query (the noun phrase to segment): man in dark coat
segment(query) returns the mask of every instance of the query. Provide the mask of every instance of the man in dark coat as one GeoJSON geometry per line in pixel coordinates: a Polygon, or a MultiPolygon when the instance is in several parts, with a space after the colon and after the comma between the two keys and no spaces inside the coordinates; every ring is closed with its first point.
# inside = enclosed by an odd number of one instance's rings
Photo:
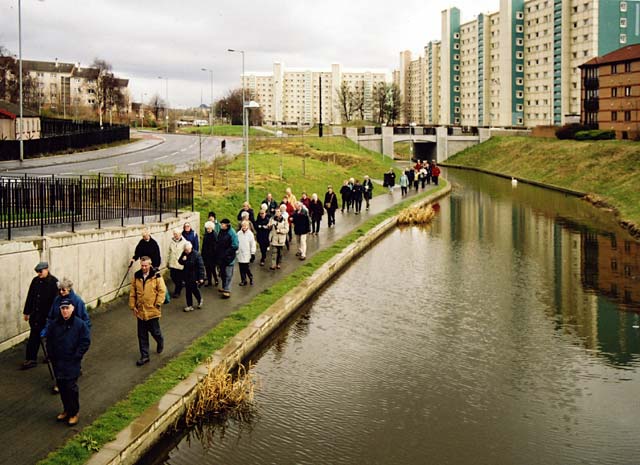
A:
{"type": "Polygon", "coordinates": [[[58,295],[57,278],[49,273],[49,266],[47,262],[39,262],[35,268],[35,270],[38,275],[34,277],[30,285],[23,312],[25,321],[28,321],[31,329],[26,348],[26,358],[22,365],[22,369],[28,369],[37,366],[37,357],[41,341],[40,338],[40,333],[46,325],[48,314],[54,299],[58,295]]]}
{"type": "Polygon", "coordinates": [[[370,206],[370,200],[372,199],[373,193],[374,185],[372,181],[369,177],[370,176],[365,175],[364,180],[362,184],[364,198],[366,203],[366,210],[369,210],[370,206]]]}
{"type": "Polygon", "coordinates": [[[74,307],[70,299],[63,299],[60,303],[59,315],[50,325],[48,329],[47,348],[59,389],[64,411],[57,416],[57,421],[66,421],[69,426],[73,426],[78,423],[79,401],[79,389],[77,383],[81,368],[81,360],[89,348],[91,342],[89,329],[83,320],[75,316],[74,307]]]}
{"type": "Polygon", "coordinates": [[[351,202],[352,186],[345,180],[340,190],[341,197],[342,201],[342,205],[341,210],[344,214],[345,206],[348,213],[350,208],[351,202]]]}
{"type": "Polygon", "coordinates": [[[221,283],[222,287],[219,290],[222,298],[226,299],[230,298],[231,292],[231,283],[236,259],[236,255],[239,245],[237,234],[230,226],[230,219],[224,218],[221,222],[221,230],[218,236],[218,240],[216,249],[217,261],[219,266],[221,283]]]}
{"type": "Polygon", "coordinates": [[[327,191],[325,195],[324,201],[324,205],[327,212],[328,223],[328,227],[335,226],[335,211],[337,210],[338,206],[337,196],[333,190],[332,186],[328,186],[327,191]]]}
{"type": "Polygon", "coordinates": [[[178,262],[184,266],[183,273],[183,278],[185,283],[186,293],[186,300],[187,306],[182,310],[189,312],[194,310],[193,303],[193,296],[196,297],[198,309],[202,308],[203,303],[203,299],[199,290],[198,286],[204,283],[205,277],[205,269],[203,260],[199,253],[194,250],[191,243],[187,243],[183,253],[178,262]]]}
{"type": "Polygon", "coordinates": [[[218,233],[215,229],[215,223],[211,221],[206,221],[204,227],[206,232],[203,234],[202,251],[201,256],[204,263],[206,274],[206,278],[207,282],[206,287],[211,287],[215,281],[216,287],[219,283],[216,267],[216,251],[217,237],[218,233]]]}
{"type": "Polygon", "coordinates": [[[145,228],[142,232],[142,238],[137,245],[135,249],[134,254],[129,263],[132,264],[141,257],[146,256],[150,257],[152,261],[152,266],[155,268],[159,268],[161,263],[160,249],[157,242],[151,237],[149,230],[145,228]]]}

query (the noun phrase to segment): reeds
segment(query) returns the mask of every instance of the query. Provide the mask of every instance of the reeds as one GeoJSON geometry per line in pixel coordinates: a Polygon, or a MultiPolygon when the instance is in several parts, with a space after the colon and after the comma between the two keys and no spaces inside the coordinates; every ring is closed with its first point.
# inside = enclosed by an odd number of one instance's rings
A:
{"type": "Polygon", "coordinates": [[[226,364],[220,364],[214,367],[209,367],[209,372],[199,383],[196,398],[188,407],[185,417],[186,426],[190,426],[215,417],[226,417],[233,416],[241,418],[252,415],[253,407],[255,382],[250,372],[251,364],[246,368],[240,364],[234,377],[226,364]]]}
{"type": "Polygon", "coordinates": [[[405,225],[427,224],[431,222],[435,215],[435,210],[429,205],[425,207],[413,207],[407,208],[401,211],[398,215],[398,224],[405,225]]]}

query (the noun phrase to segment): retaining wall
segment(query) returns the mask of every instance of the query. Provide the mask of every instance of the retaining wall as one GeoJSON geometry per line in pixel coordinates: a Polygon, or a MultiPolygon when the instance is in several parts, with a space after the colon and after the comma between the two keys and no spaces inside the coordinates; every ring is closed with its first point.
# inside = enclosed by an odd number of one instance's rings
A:
{"type": "MultiPolygon", "coordinates": [[[[91,309],[115,298],[120,283],[127,272],[128,263],[141,237],[142,230],[148,227],[153,238],[158,242],[163,260],[161,268],[165,266],[169,241],[172,235],[171,230],[187,221],[191,222],[193,229],[199,232],[199,213],[187,212],[177,217],[170,217],[161,222],[121,227],[111,227],[81,231],[55,233],[45,236],[26,237],[11,241],[0,241],[0,269],[4,270],[0,277],[0,352],[28,338],[29,324],[23,320],[22,314],[30,282],[35,276],[34,267],[40,261],[48,261],[51,273],[59,279],[67,277],[73,281],[75,290],[91,309]]],[[[139,266],[139,260],[132,268],[119,293],[127,292],[131,275],[139,266]]]]}
{"type": "MultiPolygon", "coordinates": [[[[382,222],[332,258],[299,285],[277,301],[247,327],[234,336],[222,349],[214,353],[209,362],[199,365],[192,374],[168,392],[155,404],[150,407],[137,419],[118,434],[115,440],[107,444],[86,463],[93,465],[115,465],[136,463],[151,447],[185,412],[188,405],[194,400],[199,382],[208,372],[209,367],[224,363],[233,368],[260,346],[270,334],[274,331],[302,305],[326,284],[335,278],[336,272],[345,267],[360,254],[369,249],[371,245],[396,226],[397,217],[392,217],[382,222]]],[[[433,194],[415,203],[414,206],[431,203],[449,194],[451,187],[449,183],[442,191],[433,194]]]]}

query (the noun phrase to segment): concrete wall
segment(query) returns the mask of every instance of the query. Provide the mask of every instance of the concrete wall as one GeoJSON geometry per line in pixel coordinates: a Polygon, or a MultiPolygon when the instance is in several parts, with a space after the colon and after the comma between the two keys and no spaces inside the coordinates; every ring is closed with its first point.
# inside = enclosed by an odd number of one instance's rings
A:
{"type": "Polygon", "coordinates": [[[358,138],[358,142],[361,146],[374,151],[382,153],[383,149],[383,143],[381,135],[372,135],[368,136],[366,135],[358,138]]]}
{"type": "MultiPolygon", "coordinates": [[[[29,325],[21,318],[30,282],[35,275],[34,268],[39,261],[44,260],[49,262],[51,273],[59,279],[66,276],[73,281],[75,290],[91,308],[115,298],[117,289],[127,270],[128,263],[141,236],[141,229],[148,228],[160,247],[162,259],[162,268],[166,267],[166,256],[172,229],[187,221],[191,222],[193,229],[199,231],[199,213],[182,213],[179,218],[171,217],[159,223],[87,230],[74,233],[62,232],[42,237],[38,236],[22,238],[14,241],[0,241],[0,269],[5,270],[0,277],[0,351],[7,349],[28,337],[29,325]]],[[[128,278],[119,293],[128,292],[128,278]]],[[[138,261],[129,272],[128,277],[140,266],[138,261]]]]}

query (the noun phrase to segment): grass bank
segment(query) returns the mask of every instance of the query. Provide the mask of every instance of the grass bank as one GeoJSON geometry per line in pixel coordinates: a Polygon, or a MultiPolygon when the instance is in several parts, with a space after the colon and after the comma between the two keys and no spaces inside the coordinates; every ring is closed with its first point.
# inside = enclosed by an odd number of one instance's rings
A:
{"type": "Polygon", "coordinates": [[[618,211],[622,224],[629,222],[640,226],[640,153],[640,144],[632,141],[579,141],[524,137],[494,137],[481,144],[469,148],[449,159],[447,163],[480,169],[588,193],[592,195],[596,204],[600,201],[618,211]]]}
{"type": "MultiPolygon", "coordinates": [[[[239,137],[243,137],[243,130],[242,125],[213,125],[213,136],[239,137]]],[[[211,126],[201,126],[199,127],[191,127],[179,130],[183,132],[191,134],[196,134],[200,133],[204,135],[211,135],[211,126]]],[[[273,135],[266,132],[258,130],[250,126],[249,131],[249,136],[256,136],[269,137],[273,135]]]]}
{"type": "MultiPolygon", "coordinates": [[[[394,215],[412,203],[443,188],[445,184],[436,190],[425,192],[400,203],[390,209],[371,218],[340,240],[309,258],[304,264],[273,286],[263,291],[250,302],[229,315],[218,325],[186,347],[184,351],[133,389],[125,399],[111,406],[91,424],[39,463],[49,465],[77,465],[85,462],[106,443],[114,439],[117,433],[133,421],[182,380],[191,374],[195,368],[217,350],[221,349],[227,342],[280,298],[298,285],[332,257],[382,221],[394,215]]],[[[288,185],[297,193],[302,191],[324,193],[327,183],[336,183],[349,176],[360,176],[365,173],[378,178],[389,168],[388,163],[382,163],[380,154],[363,149],[342,137],[305,140],[304,146],[298,141],[261,141],[251,145],[252,180],[251,201],[256,205],[271,190],[277,200],[288,185]],[[282,183],[279,178],[281,157],[283,161],[284,177],[282,183]],[[305,174],[302,173],[302,158],[305,158],[305,174]]],[[[219,218],[226,216],[235,218],[244,198],[244,159],[240,157],[223,167],[207,167],[205,175],[215,174],[216,186],[207,185],[203,196],[196,196],[196,206],[203,218],[210,209],[215,209],[219,218]],[[226,177],[230,179],[229,188],[220,184],[226,177]]],[[[384,193],[380,185],[376,193],[384,193]]]]}
{"type": "MultiPolygon", "coordinates": [[[[275,200],[280,202],[287,186],[299,197],[301,192],[306,192],[309,197],[315,192],[322,201],[329,184],[338,192],[344,179],[351,177],[362,180],[365,173],[374,179],[380,179],[390,166],[388,158],[383,162],[381,154],[363,148],[342,136],[319,138],[315,137],[290,139],[286,138],[263,139],[251,142],[249,195],[251,205],[256,211],[268,192],[272,193],[275,200]]],[[[235,218],[244,201],[245,165],[244,157],[240,156],[228,163],[208,166],[203,171],[203,196],[197,195],[195,202],[196,209],[201,212],[201,220],[205,220],[209,210],[215,211],[219,220],[225,217],[235,218]]],[[[374,189],[374,196],[386,191],[378,184],[374,189]]],[[[196,180],[196,190],[199,195],[199,182],[198,173],[192,173],[196,180]]]]}

